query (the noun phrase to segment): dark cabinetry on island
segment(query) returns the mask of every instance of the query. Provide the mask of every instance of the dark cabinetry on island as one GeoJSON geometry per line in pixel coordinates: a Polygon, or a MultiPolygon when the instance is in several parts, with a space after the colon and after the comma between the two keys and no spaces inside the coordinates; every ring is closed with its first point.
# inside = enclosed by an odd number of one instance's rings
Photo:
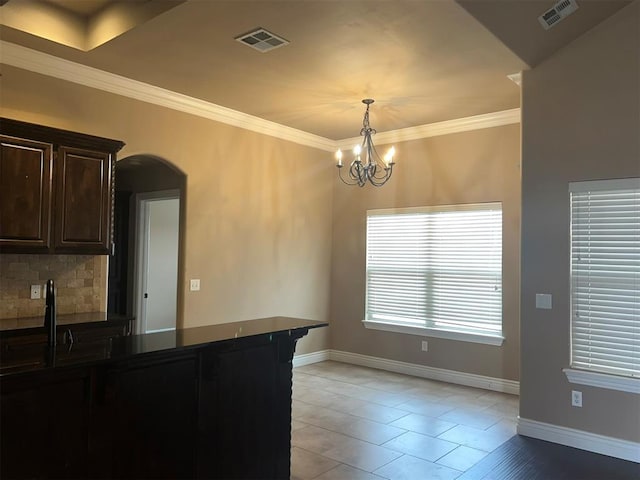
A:
{"type": "Polygon", "coordinates": [[[0,478],[119,478],[288,479],[290,472],[290,444],[292,361],[296,341],[312,328],[327,325],[319,322],[277,317],[272,318],[144,335],[115,338],[108,341],[74,345],[72,350],[59,345],[54,352],[41,346],[37,347],[48,360],[45,366],[29,365],[26,353],[3,359],[0,381],[0,478]]]}
{"type": "Polygon", "coordinates": [[[162,355],[115,364],[98,372],[101,377],[98,383],[100,390],[96,399],[96,428],[91,433],[92,441],[98,441],[100,446],[95,453],[96,461],[90,462],[89,476],[107,478],[195,478],[195,455],[197,443],[198,355],[195,351],[186,354],[162,355]]]}
{"type": "Polygon", "coordinates": [[[122,142],[1,118],[0,123],[0,253],[53,253],[108,254],[111,246],[111,236],[113,192],[113,170],[116,154],[124,146],[122,142]]]}
{"type": "Polygon", "coordinates": [[[199,400],[200,410],[207,413],[198,419],[198,478],[250,479],[289,478],[289,459],[291,411],[291,364],[285,360],[290,354],[292,339],[281,339],[274,343],[253,342],[242,349],[234,348],[230,345],[223,348],[210,348],[203,350],[200,359],[201,377],[199,400]],[[224,441],[237,436],[239,431],[243,437],[242,442],[224,441]]]}
{"type": "Polygon", "coordinates": [[[90,396],[90,375],[86,369],[75,369],[71,371],[60,371],[53,375],[38,375],[28,378],[20,378],[2,379],[2,389],[0,399],[0,447],[1,453],[0,478],[86,478],[88,453],[87,435],[89,428],[90,396]]]}

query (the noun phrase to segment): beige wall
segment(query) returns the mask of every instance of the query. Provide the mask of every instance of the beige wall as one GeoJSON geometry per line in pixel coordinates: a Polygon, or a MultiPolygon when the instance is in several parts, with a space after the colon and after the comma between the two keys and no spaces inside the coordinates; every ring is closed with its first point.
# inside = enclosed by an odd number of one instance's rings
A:
{"type": "Polygon", "coordinates": [[[336,180],[334,184],[331,313],[332,322],[331,344],[334,349],[435,367],[512,380],[519,379],[519,298],[520,160],[520,126],[516,124],[407,142],[397,145],[397,167],[391,180],[382,189],[369,186],[361,188],[347,186],[336,180]],[[504,234],[503,251],[503,330],[506,340],[501,347],[429,337],[429,352],[420,351],[424,337],[371,330],[363,326],[365,295],[365,237],[367,209],[503,201],[504,234]]]}
{"type": "Polygon", "coordinates": [[[633,441],[640,442],[640,395],[569,384],[561,369],[569,366],[570,343],[568,182],[575,181],[640,176],[640,2],[635,2],[531,71],[524,72],[522,111],[523,137],[522,271],[521,326],[522,358],[520,415],[525,418],[633,441]],[[553,310],[538,310],[534,308],[536,292],[553,294],[553,310]],[[583,391],[583,408],[570,407],[571,389],[583,391]]]}
{"type": "MultiPolygon", "coordinates": [[[[278,315],[328,321],[333,169],[328,153],[193,116],[3,65],[0,103],[2,116],[123,140],[127,145],[119,154],[120,158],[140,154],[153,155],[170,161],[187,175],[185,259],[183,324],[187,327],[278,315]],[[201,278],[201,292],[189,292],[187,286],[189,278],[201,278]]],[[[328,329],[319,329],[301,341],[298,354],[327,347],[328,329]]]]}

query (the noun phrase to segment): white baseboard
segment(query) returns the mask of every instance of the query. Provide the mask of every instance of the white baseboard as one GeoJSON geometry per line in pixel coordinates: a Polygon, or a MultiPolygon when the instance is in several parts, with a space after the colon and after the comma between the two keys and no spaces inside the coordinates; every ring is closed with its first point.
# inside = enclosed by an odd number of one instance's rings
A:
{"type": "Polygon", "coordinates": [[[420,365],[359,354],[348,352],[333,350],[329,350],[329,357],[330,360],[353,364],[430,379],[506,393],[519,395],[519,382],[515,381],[467,373],[420,365]]]}
{"type": "Polygon", "coordinates": [[[299,367],[328,360],[329,360],[329,350],[320,350],[322,351],[313,352],[305,354],[295,355],[293,359],[293,367],[299,367]]]}
{"type": "Polygon", "coordinates": [[[431,367],[347,352],[334,350],[324,350],[319,352],[295,356],[293,362],[294,367],[305,365],[326,360],[330,360],[363,366],[414,376],[436,380],[511,394],[519,395],[519,382],[515,381],[431,367]]]}
{"type": "Polygon", "coordinates": [[[635,462],[640,462],[640,443],[633,442],[619,439],[561,426],[546,423],[519,417],[518,420],[517,430],[518,434],[563,445],[635,462]]]}

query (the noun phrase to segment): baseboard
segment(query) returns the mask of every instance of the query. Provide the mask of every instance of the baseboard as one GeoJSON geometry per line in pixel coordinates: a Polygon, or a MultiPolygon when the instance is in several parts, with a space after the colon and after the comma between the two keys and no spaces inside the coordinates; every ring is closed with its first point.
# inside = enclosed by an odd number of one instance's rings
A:
{"type": "Polygon", "coordinates": [[[588,451],[635,462],[640,462],[640,443],[633,442],[619,439],[561,426],[546,423],[519,417],[518,419],[517,432],[521,435],[551,442],[588,451]]]}
{"type": "Polygon", "coordinates": [[[320,350],[322,351],[313,352],[305,354],[295,355],[293,359],[293,367],[299,367],[328,360],[329,360],[329,350],[320,350]]]}
{"type": "Polygon", "coordinates": [[[519,395],[519,382],[515,381],[467,373],[420,365],[342,351],[328,350],[328,356],[330,360],[353,364],[430,379],[506,393],[510,394],[519,395]]]}
{"type": "Polygon", "coordinates": [[[293,366],[297,367],[311,364],[327,360],[342,362],[424,378],[511,394],[519,395],[519,382],[515,381],[425,366],[354,353],[334,350],[324,350],[306,354],[294,355],[293,366]]]}

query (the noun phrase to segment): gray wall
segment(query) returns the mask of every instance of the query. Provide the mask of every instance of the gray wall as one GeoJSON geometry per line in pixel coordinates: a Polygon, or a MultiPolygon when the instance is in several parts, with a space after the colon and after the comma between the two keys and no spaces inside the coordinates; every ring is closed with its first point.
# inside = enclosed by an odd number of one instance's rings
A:
{"type": "Polygon", "coordinates": [[[525,418],[633,441],[640,442],[640,395],[570,384],[561,370],[569,365],[570,343],[568,182],[575,181],[640,176],[640,2],[635,2],[571,44],[544,63],[523,75],[522,121],[523,135],[521,334],[522,355],[520,416],[525,418]],[[552,293],[553,310],[536,310],[535,293],[552,293]],[[571,389],[583,391],[583,408],[572,408],[570,404],[571,389]]]}
{"type": "Polygon", "coordinates": [[[346,186],[336,178],[334,186],[331,297],[331,344],[334,349],[457,371],[513,380],[519,380],[519,286],[520,208],[520,124],[509,125],[395,144],[397,167],[391,180],[383,188],[346,186]],[[421,342],[425,337],[366,329],[363,325],[365,297],[365,234],[367,209],[502,201],[504,230],[503,253],[503,332],[506,340],[501,347],[429,337],[429,352],[421,352],[421,342]]]}

